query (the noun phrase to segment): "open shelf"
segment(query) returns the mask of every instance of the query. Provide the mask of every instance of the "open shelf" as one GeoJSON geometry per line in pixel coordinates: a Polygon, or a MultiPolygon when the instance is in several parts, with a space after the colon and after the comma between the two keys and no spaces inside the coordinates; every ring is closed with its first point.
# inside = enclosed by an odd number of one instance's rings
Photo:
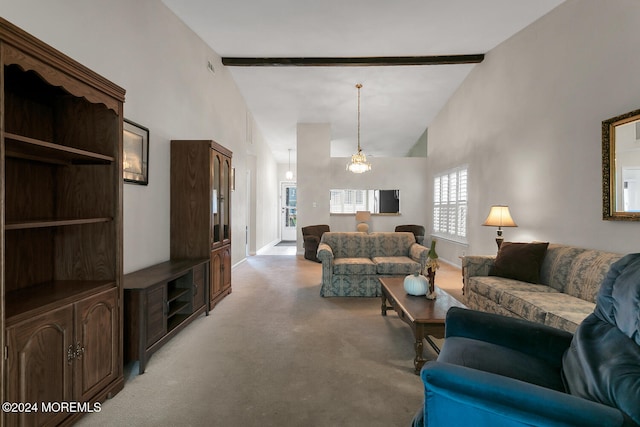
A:
{"type": "Polygon", "coordinates": [[[167,299],[169,303],[170,303],[176,300],[182,296],[187,294],[189,293],[191,289],[187,288],[170,288],[168,292],[168,296],[167,299]]]}
{"type": "Polygon", "coordinates": [[[167,328],[167,332],[169,332],[173,330],[177,327],[181,325],[183,322],[189,318],[189,315],[185,314],[177,314],[169,319],[168,322],[167,328]]]}
{"type": "Polygon", "coordinates": [[[10,325],[32,317],[39,313],[60,307],[76,300],[107,289],[116,286],[115,281],[105,280],[56,280],[9,292],[6,295],[6,324],[10,325]]]}
{"type": "Polygon", "coordinates": [[[47,163],[66,165],[71,164],[109,164],[115,161],[113,157],[87,151],[19,135],[11,133],[5,133],[5,153],[7,157],[12,157],[47,163]]]}
{"type": "Polygon", "coordinates": [[[189,306],[189,302],[184,301],[186,302],[179,302],[172,304],[168,314],[167,317],[170,318],[174,316],[189,306]]]}
{"type": "Polygon", "coordinates": [[[53,227],[99,223],[112,221],[112,218],[108,217],[100,217],[98,218],[65,219],[37,219],[18,221],[7,220],[5,226],[5,230],[12,230],[29,229],[49,227],[53,227]]]}

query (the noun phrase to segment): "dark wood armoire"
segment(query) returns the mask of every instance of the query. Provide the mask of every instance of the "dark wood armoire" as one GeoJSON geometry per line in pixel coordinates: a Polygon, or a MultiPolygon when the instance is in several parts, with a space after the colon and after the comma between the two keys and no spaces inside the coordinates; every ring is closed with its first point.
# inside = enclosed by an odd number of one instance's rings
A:
{"type": "Polygon", "coordinates": [[[211,310],[223,298],[231,292],[231,224],[232,154],[230,150],[211,140],[172,140],[171,145],[171,258],[176,259],[210,257],[210,275],[209,306],[211,310]]]}

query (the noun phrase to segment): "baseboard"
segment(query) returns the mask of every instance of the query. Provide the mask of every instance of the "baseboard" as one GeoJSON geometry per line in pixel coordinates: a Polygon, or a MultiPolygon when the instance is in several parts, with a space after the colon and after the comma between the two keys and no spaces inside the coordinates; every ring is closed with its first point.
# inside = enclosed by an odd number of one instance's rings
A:
{"type": "Polygon", "coordinates": [[[260,255],[263,252],[275,247],[276,244],[280,242],[280,239],[276,239],[266,245],[265,245],[256,251],[256,255],[260,255]]]}
{"type": "Polygon", "coordinates": [[[234,269],[241,264],[245,262],[246,262],[247,258],[246,257],[246,255],[243,259],[233,265],[232,264],[232,269],[234,269]]]}
{"type": "Polygon", "coordinates": [[[460,261],[456,263],[446,259],[440,258],[437,259],[441,262],[443,262],[455,268],[460,269],[462,268],[461,263],[461,259],[460,261]]]}

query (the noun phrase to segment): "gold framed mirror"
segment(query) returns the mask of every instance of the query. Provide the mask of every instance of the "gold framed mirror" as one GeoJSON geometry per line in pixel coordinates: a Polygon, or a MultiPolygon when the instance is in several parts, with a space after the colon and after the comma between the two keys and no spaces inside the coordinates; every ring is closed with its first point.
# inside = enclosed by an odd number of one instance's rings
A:
{"type": "Polygon", "coordinates": [[[603,220],[640,221],[640,109],[625,114],[611,118],[602,122],[602,163],[603,189],[603,220]]]}

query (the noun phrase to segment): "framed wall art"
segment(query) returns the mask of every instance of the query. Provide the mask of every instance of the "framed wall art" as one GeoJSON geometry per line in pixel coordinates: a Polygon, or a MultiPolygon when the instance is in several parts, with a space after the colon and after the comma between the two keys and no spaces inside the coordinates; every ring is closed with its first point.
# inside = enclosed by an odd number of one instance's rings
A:
{"type": "Polygon", "coordinates": [[[123,177],[125,182],[143,185],[148,185],[149,137],[149,129],[131,121],[124,119],[123,126],[123,177]]]}

